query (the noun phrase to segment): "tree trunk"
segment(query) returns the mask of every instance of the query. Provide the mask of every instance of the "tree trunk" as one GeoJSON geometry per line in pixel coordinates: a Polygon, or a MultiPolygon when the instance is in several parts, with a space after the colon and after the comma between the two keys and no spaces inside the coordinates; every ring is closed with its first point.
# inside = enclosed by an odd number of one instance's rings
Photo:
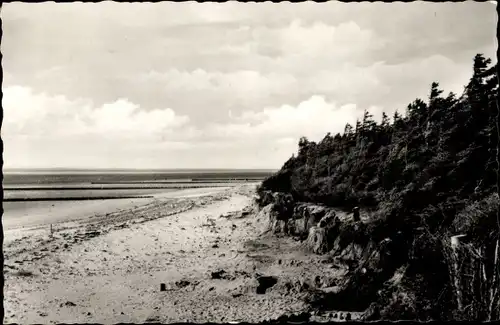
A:
{"type": "MultiPolygon", "coordinates": [[[[483,260],[481,258],[479,262],[481,272],[482,280],[480,290],[480,296],[478,297],[477,298],[480,303],[480,312],[481,318],[479,319],[483,320],[485,317],[486,308],[485,307],[488,303],[488,302],[484,300],[487,298],[486,291],[487,293],[488,283],[488,279],[486,271],[486,266],[483,260]]],[[[480,248],[479,251],[479,256],[482,257],[484,256],[486,249],[480,248]]]]}
{"type": "Polygon", "coordinates": [[[499,245],[499,241],[497,238],[495,249],[494,258],[494,262],[492,270],[492,278],[491,285],[489,291],[489,303],[487,321],[491,321],[493,316],[493,307],[498,294],[498,261],[499,245]]]}
{"type": "Polygon", "coordinates": [[[457,308],[460,314],[463,312],[463,304],[461,284],[462,284],[461,277],[461,271],[458,263],[459,257],[459,238],[464,235],[451,236],[451,245],[453,265],[454,276],[453,276],[456,300],[457,300],[457,308]]]}

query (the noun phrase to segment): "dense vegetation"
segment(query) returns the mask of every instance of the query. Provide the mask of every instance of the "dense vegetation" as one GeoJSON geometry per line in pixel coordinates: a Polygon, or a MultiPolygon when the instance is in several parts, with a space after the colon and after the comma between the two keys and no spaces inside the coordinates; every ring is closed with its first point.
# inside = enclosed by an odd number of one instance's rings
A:
{"type": "Polygon", "coordinates": [[[405,284],[416,296],[412,313],[395,306],[392,311],[394,317],[446,319],[453,318],[480,319],[499,318],[498,289],[490,296],[485,293],[494,287],[498,288],[498,266],[493,257],[499,234],[498,207],[498,117],[497,94],[498,88],[497,67],[479,53],[474,59],[473,74],[460,98],[452,92],[445,96],[437,82],[432,83],[428,100],[417,99],[407,106],[405,114],[395,113],[391,120],[384,112],[381,123],[376,123],[368,111],[354,126],[347,124],[343,134],[327,135],[318,144],[303,137],[299,142],[298,154],[290,158],[276,174],[266,179],[258,190],[263,199],[265,191],[290,193],[296,201],[313,202],[347,210],[357,205],[370,214],[369,235],[375,240],[381,240],[399,231],[405,235],[405,252],[398,263],[408,265],[406,276],[412,280],[405,284]],[[471,304],[458,311],[449,274],[450,266],[445,247],[449,237],[461,233],[469,235],[475,247],[484,247],[482,252],[485,284],[469,293],[471,304]]]}

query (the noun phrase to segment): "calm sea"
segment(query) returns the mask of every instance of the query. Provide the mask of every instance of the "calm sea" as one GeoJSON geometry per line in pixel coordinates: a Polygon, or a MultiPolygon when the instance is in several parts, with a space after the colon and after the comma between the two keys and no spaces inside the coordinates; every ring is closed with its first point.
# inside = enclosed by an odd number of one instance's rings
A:
{"type": "Polygon", "coordinates": [[[4,199],[3,204],[4,212],[2,218],[4,229],[50,225],[69,221],[82,220],[92,216],[101,215],[147,203],[149,199],[143,197],[185,188],[192,188],[234,185],[236,183],[261,181],[273,171],[231,170],[113,170],[4,170],[4,199]]]}
{"type": "Polygon", "coordinates": [[[130,170],[122,169],[118,170],[86,169],[5,169],[3,182],[4,194],[4,202],[24,200],[32,200],[41,201],[48,200],[95,199],[133,197],[137,197],[184,188],[191,188],[221,186],[225,186],[236,183],[260,181],[271,174],[271,170],[161,170],[130,170]]]}

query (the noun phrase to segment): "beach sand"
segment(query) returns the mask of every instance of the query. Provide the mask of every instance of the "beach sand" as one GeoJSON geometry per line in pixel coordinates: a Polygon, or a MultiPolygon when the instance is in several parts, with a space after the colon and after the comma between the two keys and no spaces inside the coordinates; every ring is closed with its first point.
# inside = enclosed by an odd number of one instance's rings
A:
{"type": "Polygon", "coordinates": [[[251,213],[244,215],[240,211],[252,205],[253,186],[239,186],[228,188],[206,189],[193,189],[160,195],[147,202],[135,203],[89,219],[69,218],[73,221],[54,225],[55,233],[51,236],[46,225],[29,228],[14,228],[5,230],[5,287],[4,291],[5,323],[82,323],[159,322],[166,323],[183,321],[196,322],[255,322],[276,318],[284,314],[304,311],[307,307],[303,300],[308,293],[307,287],[314,287],[317,275],[323,283],[334,282],[341,275],[339,270],[324,266],[324,257],[310,254],[302,250],[298,242],[290,238],[279,238],[265,232],[267,224],[251,213]],[[257,293],[258,274],[276,277],[277,282],[263,294],[257,293]],[[166,291],[160,291],[161,283],[165,284],[166,291]]]}

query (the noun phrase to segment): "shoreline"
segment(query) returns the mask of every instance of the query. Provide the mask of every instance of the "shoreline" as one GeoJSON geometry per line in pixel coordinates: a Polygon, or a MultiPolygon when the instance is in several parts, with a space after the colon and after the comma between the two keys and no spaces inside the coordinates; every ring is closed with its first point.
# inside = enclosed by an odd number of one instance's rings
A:
{"type": "Polygon", "coordinates": [[[106,200],[129,199],[145,199],[154,198],[154,195],[144,195],[140,196],[106,196],[84,197],[66,197],[60,198],[62,197],[40,198],[4,198],[2,202],[41,202],[52,201],[50,202],[57,201],[55,202],[62,201],[79,201],[102,200],[106,200]]]}
{"type": "Polygon", "coordinates": [[[232,187],[212,187],[185,189],[158,192],[140,197],[129,198],[119,197],[113,199],[87,200],[40,200],[4,201],[4,207],[3,220],[4,231],[18,228],[39,226],[69,222],[76,222],[94,218],[95,216],[112,214],[118,211],[131,209],[150,204],[158,200],[171,200],[189,196],[198,197],[196,196],[210,195],[229,190],[232,187]]]}
{"type": "Polygon", "coordinates": [[[149,204],[122,210],[91,220],[59,224],[53,236],[44,228],[10,230],[6,235],[10,244],[4,245],[5,257],[5,323],[59,323],[182,322],[254,322],[275,319],[284,314],[295,314],[309,309],[303,298],[310,294],[316,280],[334,283],[343,272],[325,266],[325,257],[304,252],[299,243],[291,238],[282,238],[266,232],[268,224],[251,212],[254,188],[243,185],[213,192],[189,190],[174,195],[159,196],[149,204]],[[259,274],[274,277],[277,282],[263,294],[256,293],[259,274]],[[160,283],[165,283],[166,291],[160,291],[160,283]],[[15,239],[13,235],[16,230],[21,236],[15,239]]]}
{"type": "MultiPolygon", "coordinates": [[[[4,186],[3,189],[7,191],[62,191],[60,190],[69,191],[96,190],[130,190],[139,189],[143,190],[154,189],[172,189],[176,190],[183,189],[217,187],[224,187],[245,184],[240,181],[228,182],[198,182],[182,182],[176,181],[174,182],[157,182],[147,183],[133,182],[93,183],[85,186],[79,185],[64,185],[51,186],[53,185],[36,186],[28,185],[4,186]],[[114,186],[104,186],[109,184],[114,186]],[[138,186],[129,186],[133,184],[138,186]],[[171,184],[168,186],[164,184],[171,184]],[[197,185],[190,185],[195,184],[197,185]]],[[[250,185],[257,182],[247,182],[250,185]]]]}

